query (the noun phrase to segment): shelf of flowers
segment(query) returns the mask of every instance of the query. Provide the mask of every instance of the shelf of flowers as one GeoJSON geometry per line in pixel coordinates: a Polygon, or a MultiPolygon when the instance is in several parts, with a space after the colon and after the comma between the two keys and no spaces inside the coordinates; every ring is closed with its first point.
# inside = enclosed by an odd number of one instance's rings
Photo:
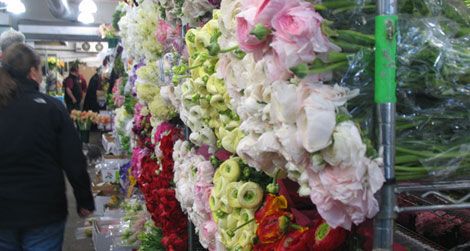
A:
{"type": "MultiPolygon", "coordinates": [[[[372,219],[379,209],[375,195],[384,182],[381,157],[373,148],[373,62],[375,1],[322,1],[321,5],[302,0],[286,1],[199,0],[193,1],[144,0],[137,4],[119,6],[114,23],[121,39],[122,53],[117,59],[120,78],[115,84],[111,101],[115,107],[114,134],[125,152],[132,156],[131,164],[121,170],[121,183],[138,187],[145,207],[135,223],[146,235],[140,239],[140,250],[188,250],[188,218],[193,223],[201,245],[208,250],[367,250],[372,248],[372,219]],[[183,130],[189,128],[189,140],[184,139],[183,130]]],[[[468,87],[468,29],[464,29],[469,22],[468,9],[459,1],[435,2],[421,1],[400,1],[399,94],[397,137],[397,178],[401,180],[464,174],[468,165],[468,87]]]]}

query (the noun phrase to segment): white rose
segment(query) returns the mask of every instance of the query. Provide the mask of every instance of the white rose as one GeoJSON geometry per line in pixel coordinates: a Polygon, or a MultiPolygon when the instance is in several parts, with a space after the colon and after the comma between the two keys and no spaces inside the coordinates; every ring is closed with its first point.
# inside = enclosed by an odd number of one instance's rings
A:
{"type": "Polygon", "coordinates": [[[344,163],[347,166],[355,166],[360,162],[361,158],[365,156],[366,149],[366,145],[362,141],[360,133],[358,129],[352,121],[346,121],[337,125],[333,133],[334,144],[327,148],[323,150],[322,153],[324,160],[333,166],[339,166],[344,163]]]}
{"type": "Polygon", "coordinates": [[[297,86],[285,81],[277,81],[272,84],[271,101],[271,117],[275,122],[288,123],[295,123],[295,118],[296,120],[298,110],[300,110],[300,105],[298,101],[297,94],[297,86]]]}

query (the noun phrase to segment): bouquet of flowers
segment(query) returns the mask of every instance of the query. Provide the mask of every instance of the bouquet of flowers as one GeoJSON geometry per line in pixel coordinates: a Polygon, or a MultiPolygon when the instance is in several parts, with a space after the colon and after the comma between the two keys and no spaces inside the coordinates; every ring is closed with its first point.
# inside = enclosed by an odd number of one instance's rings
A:
{"type": "Polygon", "coordinates": [[[156,29],[158,24],[159,16],[158,17],[159,12],[157,4],[150,0],[144,0],[139,6],[131,8],[126,13],[119,22],[120,35],[122,39],[122,44],[127,55],[138,60],[145,59],[148,61],[158,59],[163,54],[163,45],[159,44],[154,35],[156,29]]]}
{"type": "Polygon", "coordinates": [[[216,250],[216,236],[217,224],[213,221],[209,204],[209,197],[213,187],[212,180],[214,173],[214,169],[210,161],[206,160],[203,156],[197,154],[195,149],[191,147],[189,142],[178,140],[175,144],[173,153],[174,167],[174,182],[176,186],[176,196],[184,212],[188,214],[195,227],[196,233],[199,233],[199,240],[203,247],[212,250],[216,250]]]}
{"type": "Polygon", "coordinates": [[[102,39],[108,39],[106,40],[116,39],[117,37],[117,32],[113,26],[111,25],[113,24],[101,24],[99,27],[99,32],[101,36],[102,39]]]}
{"type": "Polygon", "coordinates": [[[62,69],[65,67],[65,63],[64,61],[59,59],[55,57],[48,57],[47,60],[47,62],[49,70],[62,69]]]}
{"type": "Polygon", "coordinates": [[[163,232],[162,244],[168,250],[185,250],[187,245],[187,221],[175,196],[175,191],[170,184],[173,182],[173,161],[172,156],[174,143],[182,137],[181,130],[168,123],[162,123],[156,128],[155,139],[155,155],[150,151],[143,151],[144,155],[139,158],[133,158],[133,165],[140,165],[140,174],[137,174],[139,187],[145,197],[147,209],[151,215],[157,227],[161,228],[163,232]]]}
{"type": "Polygon", "coordinates": [[[221,164],[214,174],[213,180],[214,186],[210,194],[209,203],[213,218],[218,227],[218,238],[223,245],[228,249],[240,249],[253,247],[258,225],[255,220],[255,212],[261,206],[264,196],[264,190],[269,182],[269,178],[261,173],[256,172],[250,167],[243,163],[239,157],[232,157],[221,164]]]}
{"type": "Polygon", "coordinates": [[[380,168],[381,160],[369,151],[361,130],[351,119],[345,108],[346,102],[358,95],[358,91],[336,85],[327,85],[322,82],[331,79],[331,71],[336,68],[329,65],[339,61],[344,66],[345,55],[337,52],[340,48],[332,43],[322,29],[323,18],[316,12],[311,3],[301,0],[297,1],[270,1],[262,5],[258,5],[249,1],[223,1],[221,8],[224,12],[222,16],[236,18],[236,29],[227,17],[219,23],[222,40],[227,44],[237,44],[246,53],[235,53],[222,55],[216,70],[219,77],[223,77],[234,110],[241,119],[240,130],[245,135],[236,146],[236,151],[240,158],[248,164],[272,176],[279,170],[301,185],[299,193],[304,196],[309,196],[322,216],[333,227],[341,226],[349,230],[353,222],[358,224],[367,218],[372,218],[379,209],[373,194],[382,186],[383,176],[380,168]],[[321,62],[310,66],[317,71],[307,69],[303,79],[295,78],[301,72],[297,66],[319,60],[328,65],[325,69],[321,62]],[[349,191],[339,191],[340,187],[357,188],[349,191]],[[284,23],[285,19],[293,22],[284,23]]]}
{"type": "Polygon", "coordinates": [[[190,29],[186,35],[186,42],[189,53],[188,65],[173,66],[175,83],[178,83],[180,76],[185,76],[189,70],[190,77],[176,87],[181,101],[180,114],[182,121],[191,128],[192,132],[190,138],[192,142],[198,145],[206,144],[215,147],[215,146],[222,147],[231,152],[235,152],[238,143],[244,135],[239,129],[239,119],[236,113],[233,112],[229,97],[223,81],[215,73],[215,67],[219,60],[218,53],[229,53],[237,48],[221,49],[216,41],[220,33],[218,29],[218,12],[215,10],[213,19],[199,29],[190,29]]]}
{"type": "Polygon", "coordinates": [[[98,114],[91,111],[86,111],[72,110],[70,115],[71,119],[75,122],[80,131],[86,131],[90,130],[92,124],[98,122],[100,118],[98,114]]]}

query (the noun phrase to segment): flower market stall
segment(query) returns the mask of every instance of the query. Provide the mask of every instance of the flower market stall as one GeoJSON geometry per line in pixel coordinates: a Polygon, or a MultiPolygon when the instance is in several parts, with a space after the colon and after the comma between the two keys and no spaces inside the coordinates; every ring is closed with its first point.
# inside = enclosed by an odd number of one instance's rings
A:
{"type": "Polygon", "coordinates": [[[468,2],[460,0],[444,1],[422,0],[381,1],[233,0],[145,0],[120,3],[112,25],[101,26],[120,35],[120,43],[116,51],[114,70],[118,77],[108,103],[114,107],[114,135],[123,152],[131,157],[131,163],[120,171],[121,183],[132,200],[123,206],[128,214],[120,241],[144,250],[370,250],[374,248],[389,250],[439,250],[469,244],[469,130],[470,19],[468,2]],[[439,225],[439,233],[428,230],[439,225]]]}

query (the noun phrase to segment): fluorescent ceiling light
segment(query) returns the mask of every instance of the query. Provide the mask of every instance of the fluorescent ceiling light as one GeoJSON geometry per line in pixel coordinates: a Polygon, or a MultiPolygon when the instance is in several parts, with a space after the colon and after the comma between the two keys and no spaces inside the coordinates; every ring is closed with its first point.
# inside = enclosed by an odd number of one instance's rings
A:
{"type": "Polygon", "coordinates": [[[80,13],[77,19],[80,23],[81,22],[85,24],[89,24],[94,23],[94,18],[92,14],[91,13],[87,13],[84,12],[80,13]]]}
{"type": "Polygon", "coordinates": [[[11,13],[16,14],[20,14],[25,12],[26,11],[25,6],[21,1],[22,0],[11,0],[6,2],[7,8],[6,10],[11,13]]]}
{"type": "Polygon", "coordinates": [[[97,11],[97,7],[94,1],[92,0],[83,0],[79,5],[79,11],[82,13],[96,13],[97,11]]]}

